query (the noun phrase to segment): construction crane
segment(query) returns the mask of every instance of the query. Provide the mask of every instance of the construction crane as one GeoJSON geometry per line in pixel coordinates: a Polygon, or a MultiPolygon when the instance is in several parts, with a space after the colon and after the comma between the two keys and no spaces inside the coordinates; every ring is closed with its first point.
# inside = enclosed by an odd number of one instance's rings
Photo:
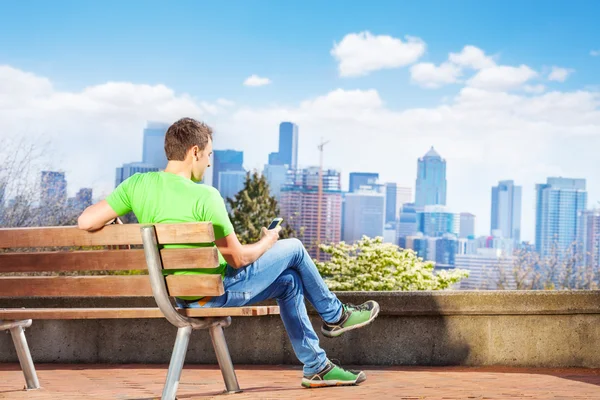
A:
{"type": "Polygon", "coordinates": [[[324,146],[330,141],[323,141],[323,138],[321,138],[321,142],[318,147],[320,154],[319,176],[318,179],[318,196],[317,209],[318,207],[317,216],[317,239],[316,244],[317,248],[316,257],[317,261],[320,261],[320,250],[321,228],[321,212],[322,206],[323,184],[323,154],[324,146]]]}

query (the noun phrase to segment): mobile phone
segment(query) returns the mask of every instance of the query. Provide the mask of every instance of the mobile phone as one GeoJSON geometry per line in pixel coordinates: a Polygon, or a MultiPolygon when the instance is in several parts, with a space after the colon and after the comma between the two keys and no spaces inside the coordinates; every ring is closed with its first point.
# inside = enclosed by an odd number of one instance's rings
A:
{"type": "Polygon", "coordinates": [[[267,229],[269,230],[274,229],[282,223],[283,219],[284,218],[274,218],[270,224],[267,229]]]}

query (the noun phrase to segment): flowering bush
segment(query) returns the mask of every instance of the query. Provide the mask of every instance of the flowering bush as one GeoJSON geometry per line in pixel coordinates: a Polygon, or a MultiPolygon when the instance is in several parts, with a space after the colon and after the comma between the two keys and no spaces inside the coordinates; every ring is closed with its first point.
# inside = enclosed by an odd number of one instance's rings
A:
{"type": "Polygon", "coordinates": [[[402,249],[393,244],[384,243],[381,237],[371,238],[365,236],[353,245],[342,242],[330,245],[321,245],[322,251],[330,255],[330,260],[323,262],[318,262],[317,267],[331,290],[342,291],[378,291],[443,290],[458,282],[469,275],[468,271],[456,269],[449,271],[434,272],[434,263],[418,257],[414,251],[402,249]]]}

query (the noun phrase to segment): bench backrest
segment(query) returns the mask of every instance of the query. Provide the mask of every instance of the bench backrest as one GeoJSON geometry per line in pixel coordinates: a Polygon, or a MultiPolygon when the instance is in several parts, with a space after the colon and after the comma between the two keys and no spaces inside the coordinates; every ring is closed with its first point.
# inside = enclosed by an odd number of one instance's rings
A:
{"type": "MultiPolygon", "coordinates": [[[[9,249],[13,251],[0,253],[0,273],[50,272],[140,270],[147,269],[149,259],[164,269],[216,268],[219,262],[216,247],[176,249],[158,249],[158,245],[173,244],[214,243],[214,231],[211,223],[183,223],[179,224],[157,224],[147,230],[146,239],[142,238],[145,225],[130,224],[118,225],[109,225],[95,232],[86,232],[73,227],[0,228],[0,249],[9,249]],[[107,246],[142,245],[145,249],[127,249],[111,250],[102,248],[107,246]],[[69,248],[62,251],[43,251],[49,247],[69,248]]],[[[150,278],[146,275],[114,275],[92,276],[79,275],[75,276],[0,276],[0,297],[42,297],[153,296],[150,278]]],[[[224,293],[221,275],[168,275],[164,278],[167,294],[171,296],[211,296],[220,295],[224,293]]]]}

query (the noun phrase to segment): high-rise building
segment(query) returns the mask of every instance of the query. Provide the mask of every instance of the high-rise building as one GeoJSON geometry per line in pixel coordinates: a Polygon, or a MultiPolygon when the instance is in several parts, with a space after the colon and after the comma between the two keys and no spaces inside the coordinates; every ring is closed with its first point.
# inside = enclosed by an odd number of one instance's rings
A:
{"type": "Polygon", "coordinates": [[[285,165],[278,165],[268,164],[264,166],[263,174],[269,185],[270,192],[271,196],[275,197],[278,202],[279,200],[282,186],[288,182],[288,167],[285,165]]]}
{"type": "Polygon", "coordinates": [[[128,178],[132,176],[136,173],[143,173],[157,171],[160,169],[154,165],[141,163],[137,162],[132,163],[126,163],[119,167],[116,168],[115,183],[115,188],[117,186],[128,178]]]}
{"type": "Polygon", "coordinates": [[[282,163],[288,165],[293,170],[297,169],[298,162],[298,126],[291,122],[281,122],[279,129],[279,157],[282,163]]]}
{"type": "Polygon", "coordinates": [[[66,205],[67,195],[67,184],[64,172],[50,171],[41,171],[41,184],[40,203],[43,208],[57,207],[63,207],[66,205]]]}
{"type": "Polygon", "coordinates": [[[455,267],[461,269],[469,270],[469,277],[460,282],[460,289],[463,290],[485,289],[490,290],[501,289],[515,289],[516,285],[513,273],[513,265],[515,257],[507,255],[496,249],[487,248],[483,249],[478,249],[476,254],[458,254],[455,258],[455,267]]]}
{"type": "Polygon", "coordinates": [[[417,213],[414,203],[404,203],[401,207],[401,209],[398,220],[397,228],[397,232],[396,236],[398,241],[401,238],[414,235],[418,232],[417,213]]]}
{"type": "Polygon", "coordinates": [[[282,122],[279,127],[279,152],[274,152],[269,154],[269,165],[286,165],[293,170],[297,169],[298,163],[298,126],[291,122],[282,122]]]}
{"type": "Polygon", "coordinates": [[[458,236],[460,229],[460,214],[449,212],[446,206],[435,205],[437,206],[425,206],[423,211],[417,212],[417,217],[418,231],[423,233],[425,236],[436,237],[440,237],[446,234],[453,234],[458,236]]]}
{"type": "Polygon", "coordinates": [[[587,202],[586,179],[574,179],[549,177],[546,184],[536,184],[536,237],[535,242],[537,252],[543,257],[553,254],[559,255],[571,246],[575,245],[579,234],[580,213],[586,209],[587,202]]]}
{"type": "Polygon", "coordinates": [[[158,122],[148,122],[147,127],[144,131],[143,146],[143,152],[142,163],[154,166],[159,170],[165,169],[168,161],[164,150],[165,134],[169,127],[169,124],[158,122]]]}
{"type": "MultiPolygon", "coordinates": [[[[220,186],[219,191],[223,199],[234,198],[244,187],[247,174],[245,171],[223,171],[219,173],[219,178],[220,186]]],[[[230,205],[226,202],[228,209],[230,205]]]]}
{"type": "Polygon", "coordinates": [[[420,233],[417,234],[400,238],[399,245],[401,248],[414,250],[418,257],[427,260],[429,255],[429,238],[425,237],[420,233]]]}
{"type": "Polygon", "coordinates": [[[428,205],[446,205],[446,162],[432,147],[424,156],[418,160],[415,201],[416,207],[420,209],[428,205]]]}
{"type": "Polygon", "coordinates": [[[458,251],[458,240],[454,235],[446,234],[436,239],[435,244],[436,248],[435,255],[436,268],[447,268],[455,266],[455,257],[458,251]]]}
{"type": "Polygon", "coordinates": [[[219,174],[222,172],[231,171],[245,171],[243,167],[243,151],[227,150],[214,150],[213,153],[214,158],[212,163],[213,173],[213,180],[212,185],[220,191],[221,190],[219,178],[219,174]]]}
{"type": "Polygon", "coordinates": [[[479,247],[479,241],[474,238],[458,238],[458,245],[457,254],[466,255],[472,254],[476,254],[479,247]]]}
{"type": "Polygon", "coordinates": [[[67,199],[67,205],[69,209],[74,210],[82,211],[88,207],[92,204],[92,188],[81,188],[74,197],[67,199]]]}
{"type": "Polygon", "coordinates": [[[514,239],[518,244],[520,241],[521,227],[521,213],[522,191],[521,186],[515,186],[512,180],[499,181],[497,186],[492,187],[491,218],[491,228],[489,232],[499,230],[502,237],[514,239]]]}
{"type": "Polygon", "coordinates": [[[585,266],[595,268],[600,268],[600,209],[596,209],[594,210],[586,210],[581,213],[580,220],[580,226],[579,243],[581,243],[581,250],[584,260],[585,266]]]}
{"type": "Polygon", "coordinates": [[[323,170],[323,192],[321,200],[321,224],[320,237],[317,236],[318,212],[318,206],[319,198],[318,193],[319,171],[318,166],[295,171],[290,174],[290,183],[283,186],[281,191],[280,202],[282,217],[298,232],[303,231],[302,239],[310,254],[315,257],[318,243],[336,243],[341,241],[341,231],[342,195],[340,181],[340,172],[333,170],[323,170]]]}
{"type": "Polygon", "coordinates": [[[474,237],[475,233],[475,222],[476,216],[470,213],[464,212],[460,214],[460,223],[459,238],[465,238],[474,237]]]}
{"type": "Polygon", "coordinates": [[[386,205],[386,223],[390,223],[395,224],[399,216],[399,211],[403,203],[410,203],[412,200],[412,192],[411,188],[407,187],[401,187],[394,183],[385,183],[386,205]]]}
{"type": "Polygon", "coordinates": [[[361,187],[374,189],[378,183],[379,177],[379,173],[359,172],[351,172],[349,175],[349,192],[354,192],[361,188],[361,187]]]}
{"type": "Polygon", "coordinates": [[[497,250],[506,256],[513,255],[516,243],[514,239],[506,238],[502,237],[500,231],[493,231],[491,236],[483,236],[476,238],[477,246],[479,248],[484,248],[497,250]]]}
{"type": "Polygon", "coordinates": [[[384,236],[384,217],[385,195],[372,190],[363,189],[352,193],[347,193],[345,197],[344,227],[342,237],[345,242],[352,243],[362,238],[363,235],[370,237],[384,236]]]}

